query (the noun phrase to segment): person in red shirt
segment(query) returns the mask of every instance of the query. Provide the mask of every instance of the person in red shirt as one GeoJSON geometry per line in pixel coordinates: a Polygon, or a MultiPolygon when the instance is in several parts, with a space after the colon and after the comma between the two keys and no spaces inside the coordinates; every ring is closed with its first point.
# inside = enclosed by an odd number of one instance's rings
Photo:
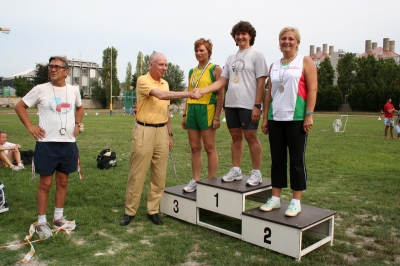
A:
{"type": "Polygon", "coordinates": [[[390,126],[390,133],[392,138],[395,139],[394,134],[394,124],[393,113],[396,111],[394,107],[391,102],[392,102],[392,98],[388,98],[383,110],[384,112],[384,121],[385,129],[384,134],[385,132],[385,137],[387,140],[387,133],[390,126]]]}

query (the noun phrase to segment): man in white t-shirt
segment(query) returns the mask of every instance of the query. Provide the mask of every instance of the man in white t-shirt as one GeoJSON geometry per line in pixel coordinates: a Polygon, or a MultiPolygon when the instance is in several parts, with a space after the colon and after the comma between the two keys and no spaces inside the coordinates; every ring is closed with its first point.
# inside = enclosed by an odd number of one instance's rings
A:
{"type": "Polygon", "coordinates": [[[26,169],[21,161],[20,151],[18,150],[22,147],[18,144],[14,144],[14,143],[7,142],[7,136],[6,132],[2,131],[0,131],[0,168],[4,167],[6,163],[11,170],[16,171],[26,169]],[[16,161],[17,165],[13,164],[14,160],[16,161]]]}
{"type": "Polygon", "coordinates": [[[34,163],[36,173],[40,174],[40,181],[37,193],[38,224],[35,232],[42,238],[47,238],[51,236],[52,232],[48,225],[46,216],[49,193],[52,185],[54,171],[55,173],[56,186],[55,195],[55,208],[53,220],[53,227],[58,228],[62,227],[71,230],[75,230],[75,221],[67,221],[63,214],[69,174],[77,170],[78,154],[78,149],[75,138],[83,126],[81,123],[84,111],[80,94],[79,89],[66,83],[65,79],[68,75],[69,71],[68,63],[66,57],[54,56],[49,59],[49,63],[48,67],[50,82],[36,86],[25,95],[19,103],[15,106],[15,110],[22,122],[33,136],[36,141],[34,156],[34,163]],[[37,106],[39,115],[39,125],[34,125],[31,121],[27,113],[27,107],[37,106]]]}

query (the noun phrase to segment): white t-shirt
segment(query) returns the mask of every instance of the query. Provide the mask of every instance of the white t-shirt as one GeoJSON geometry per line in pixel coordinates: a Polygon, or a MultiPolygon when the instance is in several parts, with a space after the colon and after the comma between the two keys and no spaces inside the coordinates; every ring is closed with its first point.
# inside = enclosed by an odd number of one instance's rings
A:
{"type": "Polygon", "coordinates": [[[229,56],[223,69],[221,76],[227,78],[229,82],[225,100],[225,107],[238,108],[253,109],[255,104],[257,87],[257,79],[260,77],[268,77],[268,68],[263,54],[251,47],[244,50],[239,50],[236,54],[229,56]],[[237,83],[234,82],[236,78],[239,79],[237,83]]]}
{"type": "MultiPolygon", "coordinates": [[[[2,146],[5,148],[10,148],[16,145],[16,144],[8,142],[5,142],[2,146]]],[[[4,152],[7,156],[9,154],[10,150],[4,150],[4,152]]]]}
{"type": "Polygon", "coordinates": [[[75,138],[73,135],[75,124],[75,107],[80,107],[82,104],[81,97],[78,88],[68,84],[63,87],[55,87],[50,83],[41,84],[36,86],[25,95],[22,99],[27,106],[30,107],[37,105],[39,116],[39,126],[46,131],[46,137],[37,141],[46,142],[75,142],[75,138]],[[60,131],[63,127],[66,131],[63,136],[60,131]]]}

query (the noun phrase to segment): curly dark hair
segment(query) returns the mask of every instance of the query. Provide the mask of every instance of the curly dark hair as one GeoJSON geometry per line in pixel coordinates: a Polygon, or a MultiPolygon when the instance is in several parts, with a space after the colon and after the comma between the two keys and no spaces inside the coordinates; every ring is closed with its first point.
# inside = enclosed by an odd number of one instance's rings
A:
{"type": "MultiPolygon", "coordinates": [[[[231,32],[231,36],[235,39],[235,36],[237,32],[244,32],[248,33],[251,37],[250,42],[250,46],[253,46],[255,41],[256,34],[256,30],[255,29],[249,22],[245,21],[241,21],[234,25],[231,32]]],[[[238,46],[237,42],[236,45],[237,46],[238,46]]]]}

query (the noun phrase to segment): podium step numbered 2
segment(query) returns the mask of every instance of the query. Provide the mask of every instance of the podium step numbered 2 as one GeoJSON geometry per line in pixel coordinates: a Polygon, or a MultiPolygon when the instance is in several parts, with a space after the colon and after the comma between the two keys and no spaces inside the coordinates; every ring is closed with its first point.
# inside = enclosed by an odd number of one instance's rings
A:
{"type": "Polygon", "coordinates": [[[306,254],[326,243],[333,245],[334,229],[334,219],[335,211],[302,205],[302,211],[297,217],[285,217],[284,213],[288,205],[288,202],[281,202],[281,208],[266,212],[262,212],[257,208],[246,211],[246,200],[264,203],[271,197],[271,184],[269,179],[264,179],[260,186],[246,186],[247,176],[243,176],[243,180],[230,182],[223,182],[221,178],[212,178],[199,181],[196,192],[189,193],[183,192],[183,185],[165,188],[160,204],[160,211],[165,214],[187,222],[208,228],[242,240],[295,258],[299,260],[306,254]],[[241,221],[241,233],[231,231],[208,223],[201,220],[201,210],[205,210],[237,219],[241,221]],[[302,248],[302,242],[303,232],[317,236],[319,240],[306,248],[302,248]]]}

